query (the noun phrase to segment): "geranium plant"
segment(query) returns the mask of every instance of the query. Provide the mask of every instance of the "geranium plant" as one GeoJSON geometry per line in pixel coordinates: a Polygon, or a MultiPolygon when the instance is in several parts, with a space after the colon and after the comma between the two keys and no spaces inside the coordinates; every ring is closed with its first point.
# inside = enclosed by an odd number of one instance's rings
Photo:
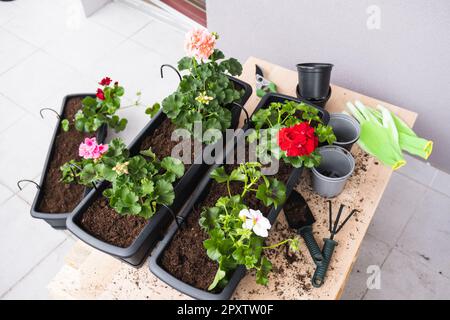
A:
{"type": "MultiPolygon", "coordinates": [[[[177,90],[162,101],[162,110],[178,128],[185,128],[193,134],[194,122],[198,121],[202,123],[203,132],[209,129],[216,129],[223,131],[231,126],[231,111],[224,106],[241,99],[243,90],[237,90],[226,75],[227,73],[234,76],[242,74],[242,65],[234,58],[225,59],[224,53],[214,47],[218,38],[217,34],[209,32],[205,29],[196,29],[187,33],[185,47],[188,56],[182,58],[178,63],[178,70],[183,71],[189,71],[182,78],[177,90]]],[[[158,103],[148,109],[147,113],[153,113],[161,107],[158,103]]]]}
{"type": "Polygon", "coordinates": [[[159,205],[171,205],[175,197],[173,183],[184,174],[184,166],[180,160],[170,157],[166,157],[159,161],[150,149],[142,151],[140,155],[130,156],[129,151],[120,138],[113,139],[109,145],[97,144],[95,138],[86,138],[84,142],[80,144],[79,153],[82,159],[78,161],[73,160],[61,166],[62,176],[62,181],[68,183],[79,183],[87,186],[101,180],[106,180],[111,183],[111,187],[104,190],[103,195],[109,199],[110,206],[120,214],[131,214],[140,216],[147,219],[153,216],[159,205]]]}
{"type": "Polygon", "coordinates": [[[320,164],[320,155],[316,149],[320,143],[326,142],[331,145],[336,139],[331,127],[322,123],[318,110],[304,103],[299,103],[292,101],[287,101],[283,103],[273,102],[267,108],[257,111],[252,117],[252,121],[256,130],[249,137],[249,141],[252,142],[259,138],[259,143],[256,150],[259,157],[269,161],[271,156],[277,159],[281,159],[295,167],[314,167],[320,164]],[[266,133],[265,139],[261,139],[263,131],[266,133]]]}
{"type": "MultiPolygon", "coordinates": [[[[124,88],[115,81],[112,85],[112,81],[109,77],[105,77],[98,83],[103,88],[98,88],[96,94],[95,98],[88,96],[82,100],[82,108],[75,114],[74,125],[77,130],[91,133],[96,131],[104,124],[106,124],[117,132],[124,130],[127,124],[127,120],[124,118],[120,119],[115,113],[120,108],[121,102],[121,98],[124,94],[124,88]]],[[[70,123],[69,119],[63,119],[61,123],[62,129],[65,131],[69,131],[70,123]]]]}
{"type": "Polygon", "coordinates": [[[270,222],[260,211],[248,208],[244,201],[244,197],[250,193],[267,206],[273,205],[276,207],[285,201],[286,188],[283,183],[273,178],[269,179],[260,172],[261,164],[256,162],[249,162],[241,165],[228,175],[223,166],[213,170],[210,176],[218,182],[227,184],[228,196],[219,198],[214,207],[204,208],[199,222],[201,226],[209,235],[209,239],[205,240],[204,244],[208,257],[218,263],[219,267],[214,279],[208,289],[212,290],[218,286],[222,287],[226,285],[229,276],[239,265],[243,265],[248,269],[256,270],[256,282],[265,286],[268,282],[268,275],[272,266],[270,261],[263,254],[263,249],[270,249],[288,243],[292,250],[298,250],[298,239],[288,239],[268,247],[264,247],[264,241],[271,226],[270,222]],[[232,181],[241,182],[243,185],[240,194],[231,194],[230,185],[232,181]]]}

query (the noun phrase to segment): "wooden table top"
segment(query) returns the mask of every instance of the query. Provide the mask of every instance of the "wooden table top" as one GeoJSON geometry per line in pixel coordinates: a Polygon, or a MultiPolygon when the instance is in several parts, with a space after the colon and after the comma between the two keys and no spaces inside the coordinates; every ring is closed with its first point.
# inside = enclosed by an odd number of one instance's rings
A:
{"type": "MultiPolygon", "coordinates": [[[[349,180],[343,193],[333,200],[335,213],[341,203],[346,204],[346,211],[355,208],[361,212],[351,219],[335,238],[338,242],[324,285],[320,288],[312,288],[310,279],[314,271],[314,264],[302,240],[300,240],[300,252],[292,256],[286,254],[285,250],[273,250],[270,254],[274,269],[269,278],[269,287],[257,286],[253,273],[247,273],[236,289],[233,298],[238,299],[338,299],[342,293],[363,239],[390,178],[392,170],[364,153],[356,144],[352,150],[356,163],[355,173],[349,180]]],[[[136,269],[79,241],[78,240],[65,259],[65,264],[48,286],[51,297],[61,299],[189,299],[191,298],[168,286],[153,275],[145,263],[141,268],[136,269]]],[[[255,63],[264,70],[264,76],[275,83],[279,92],[287,95],[296,96],[297,73],[251,56],[244,65],[243,72],[240,78],[253,86],[253,93],[244,108],[252,112],[260,100],[255,93],[255,63]]],[[[367,106],[383,105],[393,111],[409,125],[413,125],[417,117],[416,113],[332,84],[332,95],[327,104],[327,111],[332,112],[342,112],[347,101],[361,100],[367,106]]],[[[304,178],[296,188],[306,199],[315,217],[314,232],[319,245],[322,246],[322,238],[328,237],[328,205],[324,199],[313,193],[309,184],[309,173],[305,170],[304,178]]],[[[269,236],[268,243],[274,243],[280,239],[295,235],[287,226],[284,215],[280,214],[269,236]]]]}

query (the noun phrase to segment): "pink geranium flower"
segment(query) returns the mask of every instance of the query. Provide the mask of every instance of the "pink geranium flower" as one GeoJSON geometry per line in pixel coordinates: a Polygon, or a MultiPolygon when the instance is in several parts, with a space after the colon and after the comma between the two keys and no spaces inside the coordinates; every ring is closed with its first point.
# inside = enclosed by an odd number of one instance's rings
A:
{"type": "Polygon", "coordinates": [[[197,28],[199,29],[194,29],[188,32],[186,36],[185,43],[185,49],[188,56],[195,57],[201,60],[207,60],[211,55],[214,51],[216,40],[216,36],[207,30],[202,28],[197,28]]]}
{"type": "Polygon", "coordinates": [[[108,145],[100,144],[98,144],[95,137],[91,138],[85,138],[84,142],[80,144],[79,149],[79,156],[84,158],[85,159],[96,159],[101,158],[102,154],[106,153],[108,149],[108,145]]]}

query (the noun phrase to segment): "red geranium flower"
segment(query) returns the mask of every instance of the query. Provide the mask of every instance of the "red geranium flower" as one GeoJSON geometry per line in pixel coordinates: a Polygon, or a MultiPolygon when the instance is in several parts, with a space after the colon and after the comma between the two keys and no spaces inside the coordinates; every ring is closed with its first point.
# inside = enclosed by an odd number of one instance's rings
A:
{"type": "Polygon", "coordinates": [[[314,128],[310,126],[306,121],[291,127],[285,128],[280,129],[278,133],[278,143],[282,151],[286,151],[286,155],[290,157],[301,156],[309,155],[315,150],[318,145],[318,138],[315,134],[314,128]]]}
{"type": "Polygon", "coordinates": [[[98,83],[103,86],[108,86],[112,81],[113,80],[108,77],[106,77],[102,79],[101,82],[98,83]]]}
{"type": "Polygon", "coordinates": [[[105,100],[105,96],[103,90],[101,89],[97,89],[97,92],[96,97],[101,100],[105,100]]]}

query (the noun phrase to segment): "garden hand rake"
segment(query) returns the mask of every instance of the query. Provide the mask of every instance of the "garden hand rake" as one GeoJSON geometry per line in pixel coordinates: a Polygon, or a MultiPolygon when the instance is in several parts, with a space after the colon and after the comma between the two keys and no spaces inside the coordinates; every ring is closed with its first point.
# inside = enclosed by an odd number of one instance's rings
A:
{"type": "Polygon", "coordinates": [[[318,265],[312,279],[312,285],[315,287],[319,287],[323,284],[335,247],[337,243],[334,239],[334,237],[342,228],[355,213],[360,211],[353,209],[350,213],[339,226],[338,226],[341,215],[345,206],[341,203],[336,219],[333,225],[332,214],[332,202],[328,199],[329,207],[329,224],[330,238],[324,238],[324,243],[322,251],[323,259],[322,264],[318,265]]]}

